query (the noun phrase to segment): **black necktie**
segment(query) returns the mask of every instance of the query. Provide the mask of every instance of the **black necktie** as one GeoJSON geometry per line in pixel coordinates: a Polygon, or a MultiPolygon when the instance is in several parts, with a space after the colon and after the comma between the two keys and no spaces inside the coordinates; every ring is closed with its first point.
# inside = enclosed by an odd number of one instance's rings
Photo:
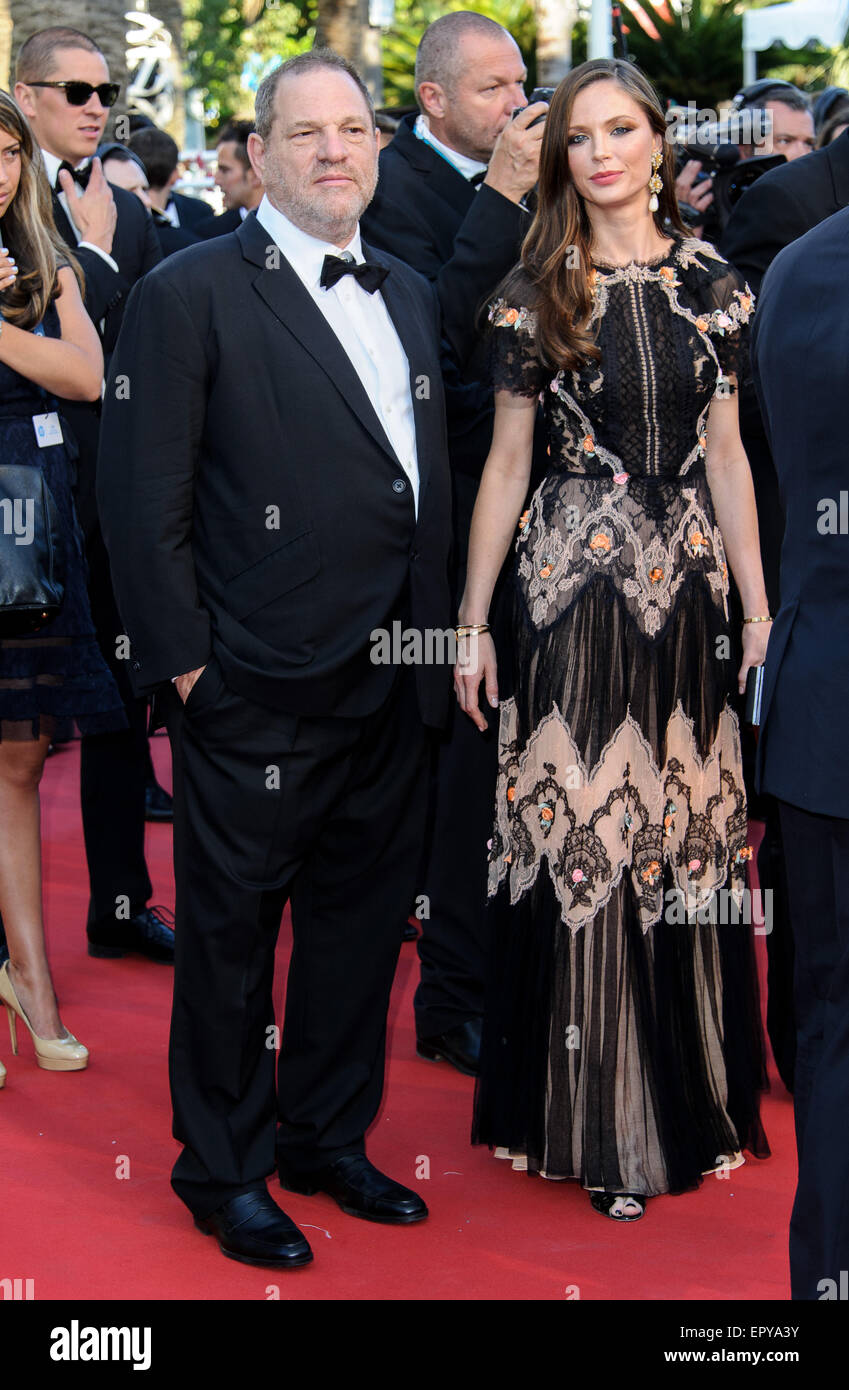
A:
{"type": "Polygon", "coordinates": [[[74,167],[70,162],[63,160],[57,172],[54,188],[57,193],[63,191],[62,186],[59,180],[59,174],[64,170],[71,174],[72,177],[84,190],[87,186],[92,172],[90,163],[81,169],[74,167]]]}
{"type": "Polygon", "coordinates": [[[380,288],[390,269],[371,262],[356,263],[350,253],[345,253],[341,256],[325,255],[320,280],[321,288],[332,288],[344,275],[351,274],[358,280],[364,290],[371,294],[380,288]]]}

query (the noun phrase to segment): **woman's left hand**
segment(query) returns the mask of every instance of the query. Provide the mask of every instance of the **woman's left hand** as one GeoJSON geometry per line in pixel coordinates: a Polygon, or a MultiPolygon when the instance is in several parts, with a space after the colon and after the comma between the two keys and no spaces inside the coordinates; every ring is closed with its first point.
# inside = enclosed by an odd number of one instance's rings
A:
{"type": "Polygon", "coordinates": [[[762,665],[765,660],[769,635],[772,629],[772,621],[760,623],[748,623],[743,625],[743,660],[738,676],[738,690],[741,695],[745,694],[747,676],[750,668],[762,665]]]}

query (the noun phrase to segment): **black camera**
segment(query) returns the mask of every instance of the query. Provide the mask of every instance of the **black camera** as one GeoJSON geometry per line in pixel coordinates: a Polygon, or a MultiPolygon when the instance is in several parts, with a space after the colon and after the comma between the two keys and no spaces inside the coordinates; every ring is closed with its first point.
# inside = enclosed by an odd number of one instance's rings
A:
{"type": "MultiPolygon", "coordinates": [[[[550,103],[556,89],[549,87],[536,87],[532,92],[528,100],[528,105],[532,105],[538,102],[543,102],[550,103]]],[[[537,117],[529,123],[529,129],[538,124],[545,121],[545,115],[544,114],[537,117]]],[[[518,108],[512,112],[512,118],[515,119],[524,108],[518,108]]]]}

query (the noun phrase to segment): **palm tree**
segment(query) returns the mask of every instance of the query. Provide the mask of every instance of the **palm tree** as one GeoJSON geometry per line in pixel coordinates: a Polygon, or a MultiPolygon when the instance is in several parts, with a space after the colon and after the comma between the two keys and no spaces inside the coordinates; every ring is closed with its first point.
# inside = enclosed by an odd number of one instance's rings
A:
{"type": "Polygon", "coordinates": [[[577,0],[536,0],[536,39],[537,83],[541,86],[555,87],[572,67],[572,33],[577,17],[577,0]]]}
{"type": "Polygon", "coordinates": [[[9,10],[9,0],[0,0],[0,88],[9,91],[9,68],[11,45],[11,16],[9,10]]]}
{"type": "Polygon", "coordinates": [[[351,61],[362,74],[376,104],[383,104],[383,89],[380,30],[369,25],[369,0],[318,0],[315,47],[328,47],[351,61]]]}
{"type": "Polygon", "coordinates": [[[742,83],[742,16],[737,0],[693,0],[677,9],[645,0],[640,0],[643,11],[650,17],[660,36],[654,40],[641,26],[636,13],[630,10],[626,0],[621,0],[623,19],[628,29],[627,39],[630,56],[657,88],[663,100],[672,100],[685,106],[692,100],[699,109],[717,107],[720,102],[728,101],[742,83]]]}

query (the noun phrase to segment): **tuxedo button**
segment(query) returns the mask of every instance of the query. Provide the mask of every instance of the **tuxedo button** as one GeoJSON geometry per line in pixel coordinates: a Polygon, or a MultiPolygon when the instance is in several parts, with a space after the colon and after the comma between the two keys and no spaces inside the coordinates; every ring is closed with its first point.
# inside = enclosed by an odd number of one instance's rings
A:
{"type": "Polygon", "coordinates": [[[402,478],[396,478],[393,482],[392,486],[394,491],[399,494],[403,493],[406,489],[407,485],[406,480],[402,478]]]}
{"type": "Polygon", "coordinates": [[[136,671],[141,670],[141,663],[137,660],[132,660],[132,669],[136,671]]]}
{"type": "Polygon", "coordinates": [[[413,550],[410,554],[410,561],[413,562],[417,561],[420,557],[420,552],[413,550]]]}

